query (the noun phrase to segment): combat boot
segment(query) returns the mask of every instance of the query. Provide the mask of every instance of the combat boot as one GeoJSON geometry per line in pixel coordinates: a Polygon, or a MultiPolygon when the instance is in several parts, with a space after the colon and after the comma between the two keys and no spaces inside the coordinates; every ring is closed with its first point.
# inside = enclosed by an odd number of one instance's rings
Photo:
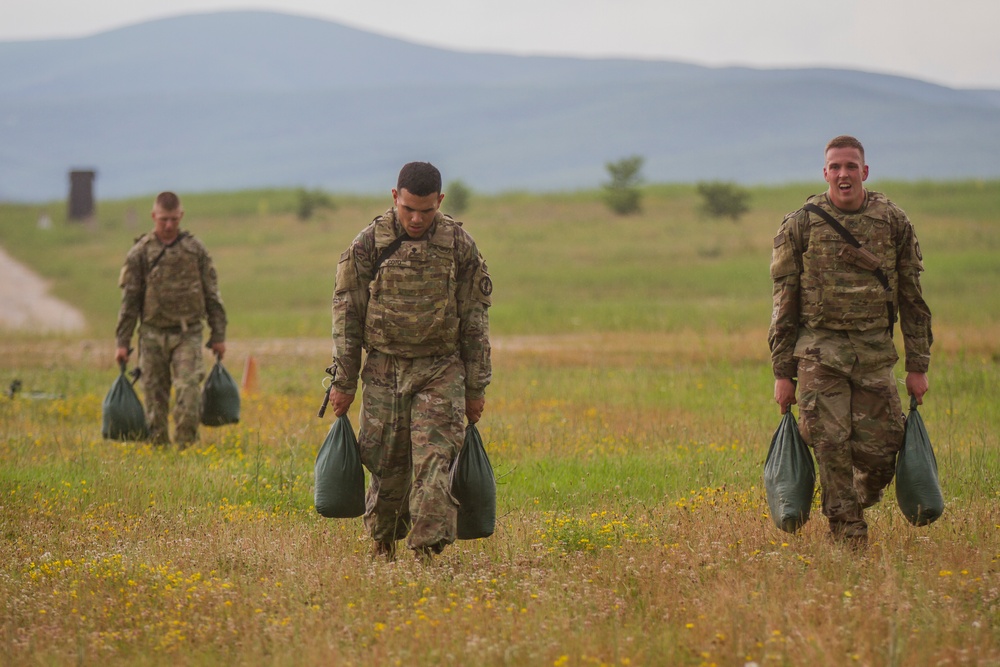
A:
{"type": "Polygon", "coordinates": [[[432,562],[434,556],[441,553],[446,545],[442,542],[439,542],[432,545],[417,547],[413,548],[415,559],[422,563],[428,564],[432,562]]]}
{"type": "Polygon", "coordinates": [[[836,544],[847,547],[851,551],[857,553],[862,553],[867,549],[868,543],[867,527],[859,529],[857,526],[831,526],[830,539],[836,544]]]}
{"type": "Polygon", "coordinates": [[[375,540],[372,551],[372,559],[384,558],[386,561],[391,562],[395,560],[395,541],[387,541],[375,540]]]}

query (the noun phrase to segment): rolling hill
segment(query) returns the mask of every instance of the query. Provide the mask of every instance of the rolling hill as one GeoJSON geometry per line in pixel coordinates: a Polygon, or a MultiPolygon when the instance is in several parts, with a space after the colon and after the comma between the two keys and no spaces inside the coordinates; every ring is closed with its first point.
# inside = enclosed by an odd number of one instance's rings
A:
{"type": "Polygon", "coordinates": [[[98,197],[134,196],[168,188],[184,192],[275,186],[319,187],[332,191],[381,192],[392,186],[399,165],[414,158],[436,162],[448,180],[460,178],[477,191],[568,190],[595,187],[606,178],[604,163],[634,154],[645,156],[645,179],[658,182],[727,179],[751,185],[820,179],[822,143],[835,134],[852,133],[865,141],[873,178],[944,179],[1000,176],[1000,90],[956,90],[911,79],[848,70],[711,68],[676,62],[514,56],[453,51],[417,45],[320,20],[265,12],[224,12],[163,19],[77,39],[0,43],[0,201],[41,201],[65,196],[70,168],[95,168],[98,197]]]}

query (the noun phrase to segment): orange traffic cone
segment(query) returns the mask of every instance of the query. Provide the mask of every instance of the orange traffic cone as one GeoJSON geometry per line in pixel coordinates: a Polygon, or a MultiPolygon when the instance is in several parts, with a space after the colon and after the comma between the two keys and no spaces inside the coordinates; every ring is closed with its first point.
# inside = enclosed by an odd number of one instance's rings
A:
{"type": "Polygon", "coordinates": [[[259,387],[258,374],[256,361],[252,355],[248,355],[246,359],[243,371],[241,388],[243,392],[249,394],[258,392],[259,387]]]}

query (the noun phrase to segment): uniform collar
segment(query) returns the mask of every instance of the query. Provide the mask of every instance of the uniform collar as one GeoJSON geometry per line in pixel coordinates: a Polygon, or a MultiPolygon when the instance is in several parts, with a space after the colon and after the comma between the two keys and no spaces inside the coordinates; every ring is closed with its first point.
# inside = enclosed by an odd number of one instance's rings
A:
{"type": "Polygon", "coordinates": [[[856,215],[864,213],[871,199],[869,191],[866,189],[864,190],[865,196],[862,205],[858,210],[852,211],[846,211],[838,208],[831,201],[828,193],[823,194],[824,201],[833,211],[842,215],[856,215]]]}

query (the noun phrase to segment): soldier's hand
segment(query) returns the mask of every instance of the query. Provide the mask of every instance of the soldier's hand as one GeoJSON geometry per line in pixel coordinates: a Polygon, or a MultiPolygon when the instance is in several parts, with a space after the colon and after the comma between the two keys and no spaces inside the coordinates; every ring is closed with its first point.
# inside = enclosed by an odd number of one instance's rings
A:
{"type": "Polygon", "coordinates": [[[787,413],[790,405],[797,403],[796,396],[796,384],[792,379],[786,378],[780,378],[775,380],[774,393],[775,402],[780,406],[781,415],[787,413]]]}
{"type": "Polygon", "coordinates": [[[346,413],[353,402],[355,395],[351,394],[347,394],[339,391],[332,386],[329,391],[330,403],[334,413],[335,417],[339,417],[346,413]]]}
{"type": "Polygon", "coordinates": [[[224,342],[218,342],[210,344],[211,349],[218,359],[221,361],[224,356],[226,350],[226,346],[224,342]]]}
{"type": "Polygon", "coordinates": [[[909,372],[906,377],[905,384],[908,395],[915,397],[918,405],[922,405],[922,398],[929,388],[929,382],[926,373],[909,372]]]}
{"type": "Polygon", "coordinates": [[[485,397],[480,399],[466,399],[466,416],[470,424],[475,424],[481,419],[485,404],[485,397]]]}
{"type": "Polygon", "coordinates": [[[116,349],[115,360],[119,365],[127,363],[130,353],[129,348],[125,347],[117,347],[116,349]]]}

